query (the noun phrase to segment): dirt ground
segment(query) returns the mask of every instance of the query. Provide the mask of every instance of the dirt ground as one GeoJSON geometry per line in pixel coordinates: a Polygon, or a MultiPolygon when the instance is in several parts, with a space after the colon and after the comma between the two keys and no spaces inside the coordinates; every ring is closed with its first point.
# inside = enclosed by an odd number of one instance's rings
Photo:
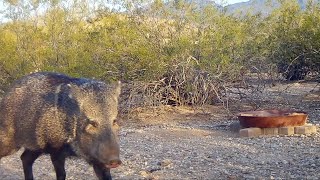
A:
{"type": "MultiPolygon", "coordinates": [[[[238,99],[230,100],[228,109],[221,105],[197,107],[178,107],[166,106],[150,108],[136,108],[130,116],[122,119],[121,124],[120,138],[122,166],[111,171],[115,179],[233,179],[320,179],[320,132],[312,135],[276,136],[269,136],[253,138],[240,138],[236,126],[237,119],[236,114],[242,111],[258,109],[292,109],[306,111],[309,115],[308,122],[314,124],[320,124],[320,96],[319,85],[315,82],[299,82],[288,84],[279,84],[267,88],[261,93],[255,96],[255,100],[238,99]]],[[[23,172],[20,159],[21,151],[15,154],[1,159],[0,166],[0,179],[5,180],[23,179],[23,172]]],[[[69,159],[66,164],[67,180],[80,179],[96,179],[91,168],[82,159],[69,159]]],[[[35,179],[55,180],[55,174],[48,156],[42,156],[33,164],[35,179]]]]}

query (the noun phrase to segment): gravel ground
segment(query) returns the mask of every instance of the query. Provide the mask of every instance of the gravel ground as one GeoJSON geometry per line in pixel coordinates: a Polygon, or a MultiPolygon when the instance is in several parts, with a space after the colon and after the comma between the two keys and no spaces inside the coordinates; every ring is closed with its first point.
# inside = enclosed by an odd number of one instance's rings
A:
{"type": "MultiPolygon", "coordinates": [[[[236,123],[234,116],[221,107],[217,106],[209,106],[199,109],[195,109],[188,107],[167,107],[138,110],[130,119],[123,120],[120,134],[121,154],[123,162],[122,166],[111,171],[115,179],[233,179],[320,179],[320,132],[318,127],[318,133],[312,135],[274,136],[265,136],[253,138],[240,138],[237,132],[232,129],[230,125],[236,123]]],[[[303,110],[309,112],[309,123],[320,124],[320,96],[315,83],[298,83],[287,85],[278,85],[263,92],[264,98],[259,97],[263,105],[259,108],[287,108],[303,110]]],[[[21,151],[15,154],[1,159],[0,166],[0,179],[5,180],[23,179],[23,173],[20,158],[21,151]]],[[[67,179],[96,179],[93,173],[93,169],[80,159],[69,159],[66,164],[67,179]]],[[[55,179],[54,171],[47,155],[43,156],[34,163],[34,173],[36,179],[55,179]]],[[[251,109],[247,106],[239,107],[235,106],[233,113],[243,109],[251,109]]]]}

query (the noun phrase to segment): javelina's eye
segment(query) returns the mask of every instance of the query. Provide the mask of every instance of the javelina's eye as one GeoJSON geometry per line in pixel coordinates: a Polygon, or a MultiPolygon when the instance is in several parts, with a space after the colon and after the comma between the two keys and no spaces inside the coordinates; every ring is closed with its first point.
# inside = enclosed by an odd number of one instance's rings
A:
{"type": "Polygon", "coordinates": [[[99,123],[98,122],[89,120],[89,122],[86,127],[85,130],[87,133],[91,134],[95,134],[97,131],[97,127],[98,129],[99,123]]]}
{"type": "Polygon", "coordinates": [[[90,120],[89,123],[90,124],[94,127],[97,128],[99,125],[99,123],[95,121],[90,120]]]}
{"type": "Polygon", "coordinates": [[[119,128],[119,126],[117,120],[114,120],[112,126],[113,124],[113,129],[114,127],[117,131],[119,128]]]}
{"type": "Polygon", "coordinates": [[[119,126],[119,123],[117,119],[113,120],[113,121],[112,125],[115,126],[119,126]]]}

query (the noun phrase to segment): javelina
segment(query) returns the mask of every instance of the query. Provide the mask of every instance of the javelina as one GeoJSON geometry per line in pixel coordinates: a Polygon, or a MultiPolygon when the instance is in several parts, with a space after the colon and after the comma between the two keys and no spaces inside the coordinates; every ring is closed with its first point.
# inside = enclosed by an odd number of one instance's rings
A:
{"type": "Polygon", "coordinates": [[[119,149],[116,120],[118,108],[118,99],[120,92],[120,83],[108,85],[102,82],[93,80],[69,77],[65,75],[56,73],[45,72],[28,75],[17,81],[4,96],[0,104],[0,159],[17,151],[23,146],[25,150],[21,156],[25,178],[29,180],[33,179],[32,166],[35,160],[42,154],[49,154],[55,170],[57,179],[65,179],[66,175],[64,166],[66,157],[73,156],[78,156],[84,158],[88,163],[92,165],[96,174],[99,179],[111,179],[110,168],[115,168],[121,164],[119,156],[119,149]]]}

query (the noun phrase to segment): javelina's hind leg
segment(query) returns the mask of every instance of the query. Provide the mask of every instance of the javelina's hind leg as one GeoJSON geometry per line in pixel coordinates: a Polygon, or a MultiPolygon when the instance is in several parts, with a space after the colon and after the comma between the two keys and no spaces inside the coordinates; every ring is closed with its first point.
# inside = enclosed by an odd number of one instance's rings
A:
{"type": "Polygon", "coordinates": [[[56,176],[57,180],[65,180],[66,176],[65,167],[65,155],[63,153],[55,152],[56,153],[51,153],[50,155],[52,163],[53,163],[56,174],[56,176]]]}
{"type": "Polygon", "coordinates": [[[99,180],[112,180],[111,173],[110,174],[110,169],[105,167],[105,166],[99,164],[98,166],[98,164],[94,164],[93,166],[95,173],[99,180]]]}
{"type": "Polygon", "coordinates": [[[24,172],[25,178],[25,180],[31,180],[35,179],[33,177],[32,167],[34,162],[42,153],[41,151],[32,151],[27,149],[22,153],[21,158],[23,165],[24,172]]]}

